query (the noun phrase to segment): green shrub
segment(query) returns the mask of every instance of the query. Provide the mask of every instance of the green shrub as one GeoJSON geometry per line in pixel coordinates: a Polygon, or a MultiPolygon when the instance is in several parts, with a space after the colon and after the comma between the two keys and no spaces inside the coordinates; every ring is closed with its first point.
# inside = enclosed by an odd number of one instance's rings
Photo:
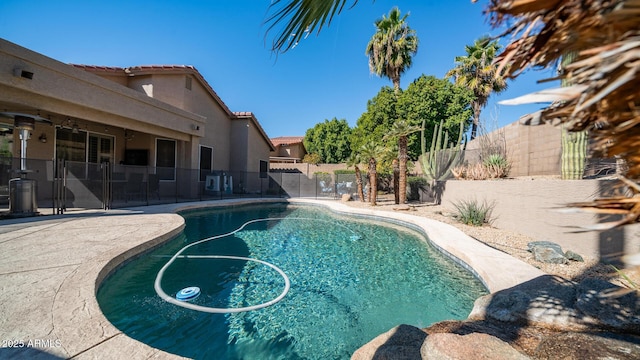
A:
{"type": "Polygon", "coordinates": [[[351,174],[355,174],[355,170],[351,169],[336,169],[338,170],[334,170],[334,174],[337,175],[351,174]]]}
{"type": "Polygon", "coordinates": [[[420,189],[425,187],[428,185],[428,181],[426,178],[417,176],[411,176],[407,178],[408,189],[407,200],[412,201],[420,200],[420,189]]]}
{"type": "Polygon", "coordinates": [[[500,154],[492,154],[486,158],[483,162],[483,164],[486,169],[487,174],[488,178],[502,178],[507,177],[510,170],[510,164],[504,156],[500,154]]]}
{"type": "Polygon", "coordinates": [[[461,222],[468,225],[477,226],[481,226],[485,224],[490,224],[492,220],[491,217],[492,212],[495,206],[495,203],[488,203],[486,200],[480,203],[476,200],[468,200],[464,201],[458,201],[453,204],[457,211],[456,218],[461,222]]]}

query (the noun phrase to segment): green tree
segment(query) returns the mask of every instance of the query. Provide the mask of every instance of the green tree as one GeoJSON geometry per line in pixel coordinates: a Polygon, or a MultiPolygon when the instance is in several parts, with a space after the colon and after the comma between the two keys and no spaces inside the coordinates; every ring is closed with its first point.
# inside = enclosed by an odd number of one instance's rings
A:
{"type": "Polygon", "coordinates": [[[406,120],[399,120],[393,124],[392,128],[385,138],[397,140],[398,152],[398,163],[399,170],[398,185],[395,191],[396,195],[396,203],[403,204],[406,202],[407,174],[407,163],[409,158],[407,153],[408,145],[408,136],[411,134],[419,131],[422,127],[409,125],[406,120]]]}
{"type": "Polygon", "coordinates": [[[446,77],[454,77],[455,83],[460,85],[465,86],[473,91],[475,98],[472,102],[473,116],[473,120],[471,132],[471,139],[475,139],[480,121],[480,114],[482,109],[486,104],[489,97],[492,93],[499,93],[507,88],[506,79],[497,73],[497,65],[493,61],[500,47],[496,41],[492,41],[487,37],[482,37],[474,42],[474,44],[465,46],[466,55],[455,57],[456,67],[447,72],[446,77]]]}
{"type": "Polygon", "coordinates": [[[401,16],[399,8],[395,7],[389,13],[388,17],[384,15],[379,19],[375,21],[376,31],[367,45],[365,52],[369,59],[369,67],[370,71],[378,76],[383,76],[389,78],[393,83],[395,93],[399,95],[400,89],[400,75],[412,66],[412,57],[417,53],[418,41],[415,30],[411,29],[408,25],[406,21],[408,14],[401,16]]]}
{"type": "Polygon", "coordinates": [[[351,153],[350,138],[352,130],[345,119],[338,120],[334,118],[331,120],[325,120],[324,122],[316,124],[313,128],[307,130],[303,142],[305,147],[309,153],[315,153],[319,155],[323,163],[341,163],[347,160],[351,153]]]}
{"type": "MultiPolygon", "coordinates": [[[[442,122],[445,130],[450,134],[452,138],[457,138],[460,130],[460,123],[469,124],[471,120],[472,112],[470,104],[473,99],[473,93],[464,87],[456,85],[445,79],[441,79],[423,74],[409,85],[402,93],[398,100],[397,109],[397,118],[406,119],[407,125],[422,127],[424,122],[426,138],[431,140],[434,126],[442,122]]],[[[407,136],[407,153],[410,159],[416,161],[421,154],[421,141],[419,133],[412,133],[407,136]]],[[[389,127],[386,132],[390,131],[389,127]]]]}
{"type": "Polygon", "coordinates": [[[351,149],[358,152],[362,146],[369,142],[380,142],[384,136],[390,129],[396,118],[396,109],[397,101],[392,88],[385,86],[380,90],[376,96],[367,102],[367,110],[359,118],[354,129],[351,136],[351,149]]]}

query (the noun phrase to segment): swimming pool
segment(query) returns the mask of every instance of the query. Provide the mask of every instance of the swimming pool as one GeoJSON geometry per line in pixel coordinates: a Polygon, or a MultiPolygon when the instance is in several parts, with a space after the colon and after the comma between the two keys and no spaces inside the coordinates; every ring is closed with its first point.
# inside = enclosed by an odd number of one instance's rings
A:
{"type": "Polygon", "coordinates": [[[106,280],[97,293],[102,311],[113,324],[128,336],[165,351],[192,358],[242,359],[347,359],[359,347],[381,333],[401,323],[422,327],[447,319],[464,319],[471,309],[476,298],[487,293],[481,283],[468,272],[427,244],[422,234],[398,225],[368,219],[340,216],[319,207],[282,204],[269,204],[183,212],[187,226],[181,236],[125,265],[106,280]],[[160,281],[162,289],[171,296],[188,287],[199,286],[202,295],[189,302],[200,306],[225,309],[251,306],[275,300],[286,288],[286,279],[273,268],[254,261],[207,257],[217,255],[253,258],[268,262],[282,270],[290,281],[290,288],[281,301],[259,310],[226,314],[215,314],[186,309],[164,301],[156,294],[154,283],[159,272],[181,249],[204,239],[231,232],[245,225],[240,232],[187,247],[166,269],[160,281]]]}

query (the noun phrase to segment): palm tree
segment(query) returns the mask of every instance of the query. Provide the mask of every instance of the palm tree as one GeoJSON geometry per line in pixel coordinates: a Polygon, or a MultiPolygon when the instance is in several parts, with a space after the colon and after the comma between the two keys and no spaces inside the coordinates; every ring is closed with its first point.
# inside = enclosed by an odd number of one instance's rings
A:
{"type": "Polygon", "coordinates": [[[407,168],[408,156],[407,152],[408,144],[408,135],[414,132],[422,130],[419,126],[409,125],[405,119],[397,121],[393,124],[389,133],[384,137],[387,139],[397,139],[398,147],[399,172],[398,187],[399,198],[398,202],[403,205],[406,201],[407,173],[407,168]]]}
{"type": "Polygon", "coordinates": [[[383,147],[372,141],[362,145],[359,152],[362,160],[366,160],[368,164],[369,186],[369,199],[372,206],[376,206],[377,186],[377,159],[384,151],[383,147]]]}
{"type": "Polygon", "coordinates": [[[497,73],[498,64],[494,64],[493,61],[500,47],[496,41],[492,41],[487,37],[482,37],[475,41],[473,45],[465,45],[466,56],[459,56],[455,58],[456,66],[447,72],[446,77],[454,77],[456,84],[464,86],[472,90],[476,98],[471,103],[473,114],[473,120],[471,134],[471,139],[475,139],[480,121],[480,114],[482,109],[486,104],[489,97],[492,93],[499,93],[507,88],[506,81],[504,77],[497,73]]]}
{"type": "Polygon", "coordinates": [[[400,10],[396,7],[389,12],[388,18],[384,15],[375,22],[376,31],[367,45],[366,50],[366,54],[369,59],[369,68],[371,73],[389,78],[393,83],[396,94],[400,92],[400,75],[412,65],[412,57],[417,53],[418,41],[415,30],[411,29],[408,25],[406,21],[408,13],[401,17],[400,10]]]}
{"type": "Polygon", "coordinates": [[[352,152],[350,156],[347,161],[347,166],[354,166],[357,188],[358,196],[361,202],[365,202],[363,188],[363,184],[361,171],[359,167],[362,162],[360,154],[356,152],[352,152]]]}
{"type": "MultiPolygon", "coordinates": [[[[296,44],[310,33],[316,30],[318,34],[325,25],[329,26],[334,16],[341,13],[348,0],[318,0],[314,1],[304,0],[272,0],[268,10],[272,13],[267,16],[265,23],[270,23],[267,32],[274,30],[277,24],[282,23],[286,23],[278,32],[272,44],[272,51],[278,53],[283,53],[293,48],[296,44]]],[[[353,0],[351,7],[355,6],[358,0],[353,0]]]]}

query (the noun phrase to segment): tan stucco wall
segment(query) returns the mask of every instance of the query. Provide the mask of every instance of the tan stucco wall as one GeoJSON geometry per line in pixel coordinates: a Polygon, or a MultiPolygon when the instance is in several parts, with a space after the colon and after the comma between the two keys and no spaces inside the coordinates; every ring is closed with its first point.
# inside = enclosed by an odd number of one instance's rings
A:
{"type": "Polygon", "coordinates": [[[598,232],[576,232],[578,226],[588,226],[600,222],[597,215],[585,213],[562,213],[557,210],[572,202],[587,201],[607,191],[613,183],[613,180],[589,180],[512,179],[508,180],[467,181],[459,180],[450,180],[446,182],[441,204],[453,212],[455,202],[472,200],[492,202],[496,205],[493,212],[493,226],[518,232],[530,236],[536,240],[547,240],[556,242],[562,245],[564,250],[572,250],[582,254],[594,256],[618,253],[624,250],[636,252],[640,249],[639,225],[602,233],[598,232]]]}
{"type": "MultiPolygon", "coordinates": [[[[215,101],[204,87],[194,78],[192,82],[192,90],[184,90],[185,96],[184,106],[186,110],[202,115],[206,118],[206,124],[204,130],[204,135],[199,141],[200,144],[213,148],[213,160],[215,168],[220,169],[230,169],[230,153],[232,152],[231,131],[231,125],[232,121],[224,109],[215,101]]],[[[184,76],[181,80],[183,89],[184,89],[184,76]]]]}
{"type": "Polygon", "coordinates": [[[304,150],[304,146],[300,143],[297,144],[289,145],[281,145],[277,147],[277,151],[273,153],[274,154],[271,156],[290,157],[302,159],[306,153],[304,150]]]}
{"type": "MultiPolygon", "coordinates": [[[[45,109],[50,112],[131,129],[179,139],[188,140],[190,134],[197,134],[190,126],[193,122],[201,123],[205,120],[199,116],[158,101],[134,90],[125,88],[116,83],[54,60],[0,39],[0,103],[5,103],[5,107],[22,108],[45,109]],[[14,68],[24,68],[34,73],[32,80],[14,76],[14,68]]],[[[53,120],[63,122],[63,118],[53,120]]]]}
{"type": "Polygon", "coordinates": [[[260,161],[266,161],[268,164],[269,160],[270,148],[264,140],[261,134],[257,128],[253,123],[249,123],[248,132],[248,144],[247,171],[254,172],[260,172],[260,161]]]}
{"type": "MultiPolygon", "coordinates": [[[[123,159],[125,149],[149,149],[149,165],[155,165],[155,142],[157,138],[177,139],[177,167],[195,169],[199,167],[199,145],[213,147],[214,168],[259,171],[259,160],[268,160],[270,145],[263,132],[258,131],[259,125],[254,118],[250,119],[251,126],[257,125],[256,129],[237,131],[232,134],[232,124],[236,118],[207,86],[193,67],[175,67],[126,70],[116,68],[67,65],[4,40],[0,39],[0,108],[5,111],[28,110],[31,114],[40,113],[44,116],[50,116],[54,126],[41,124],[37,123],[32,137],[37,138],[42,133],[46,134],[49,142],[36,144],[36,140],[30,140],[28,157],[50,159],[53,155],[55,138],[54,125],[68,127],[77,122],[82,130],[114,136],[115,163],[123,159]],[[31,71],[34,75],[32,80],[13,75],[16,68],[31,71]],[[124,130],[135,134],[134,139],[124,140],[124,130]],[[185,87],[185,77],[191,77],[191,91],[185,87]]],[[[4,119],[10,124],[12,119],[4,119]]],[[[20,155],[14,150],[15,157],[20,155]]]]}

